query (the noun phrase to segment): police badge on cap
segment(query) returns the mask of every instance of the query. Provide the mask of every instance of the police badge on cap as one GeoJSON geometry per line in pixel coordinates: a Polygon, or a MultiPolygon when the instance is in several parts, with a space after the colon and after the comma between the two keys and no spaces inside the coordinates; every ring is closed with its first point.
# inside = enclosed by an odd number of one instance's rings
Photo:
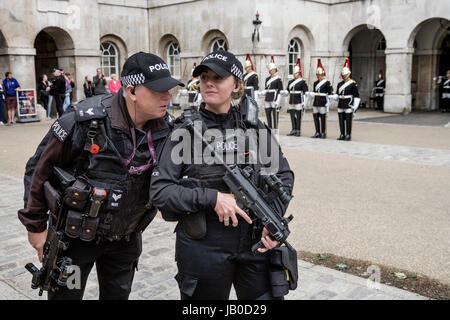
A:
{"type": "Polygon", "coordinates": [[[121,80],[122,86],[130,85],[135,86],[141,84],[154,91],[161,92],[165,92],[178,85],[184,87],[184,84],[177,80],[172,78],[167,64],[159,57],[153,54],[140,52],[129,57],[125,62],[121,76],[121,80]]]}
{"type": "Polygon", "coordinates": [[[198,77],[204,70],[205,67],[210,69],[221,77],[227,77],[231,75],[236,77],[241,80],[243,79],[243,67],[241,63],[232,53],[223,50],[219,50],[213,52],[209,54],[202,60],[201,64],[194,69],[193,76],[198,77]]]}

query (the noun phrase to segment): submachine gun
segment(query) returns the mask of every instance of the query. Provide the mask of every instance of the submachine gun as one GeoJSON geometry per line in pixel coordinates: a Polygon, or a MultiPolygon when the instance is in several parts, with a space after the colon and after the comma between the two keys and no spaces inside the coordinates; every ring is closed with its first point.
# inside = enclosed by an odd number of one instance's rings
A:
{"type": "MultiPolygon", "coordinates": [[[[293,219],[292,215],[286,218],[282,217],[273,210],[265,199],[263,191],[254,184],[251,177],[254,173],[252,168],[248,166],[243,169],[236,165],[228,165],[217,155],[209,142],[203,137],[201,132],[195,127],[191,117],[189,115],[190,110],[185,110],[184,115],[184,126],[196,136],[201,139],[208,149],[214,156],[217,163],[225,167],[226,173],[223,179],[226,184],[235,196],[237,204],[248,214],[250,210],[268,231],[271,238],[283,244],[290,250],[296,251],[287,241],[290,231],[287,224],[293,219]]],[[[288,204],[292,197],[284,188],[281,180],[274,174],[269,175],[265,175],[263,179],[272,190],[277,193],[278,197],[284,204],[288,204]]],[[[263,243],[260,241],[252,247],[253,254],[257,254],[258,248],[265,248],[263,243]]]]}
{"type": "Polygon", "coordinates": [[[53,183],[47,180],[44,184],[45,197],[50,211],[50,221],[45,245],[43,251],[43,262],[40,270],[32,263],[28,263],[25,267],[32,275],[32,289],[39,289],[39,296],[42,296],[43,291],[56,291],[61,286],[66,286],[67,280],[72,272],[72,259],[63,255],[63,252],[68,249],[68,244],[64,240],[64,230],[63,226],[67,212],[65,209],[64,203],[66,196],[65,192],[59,191],[52,186],[58,185],[58,189],[65,190],[73,184],[76,179],[69,173],[58,167],[54,167],[53,174],[51,179],[53,183]]]}

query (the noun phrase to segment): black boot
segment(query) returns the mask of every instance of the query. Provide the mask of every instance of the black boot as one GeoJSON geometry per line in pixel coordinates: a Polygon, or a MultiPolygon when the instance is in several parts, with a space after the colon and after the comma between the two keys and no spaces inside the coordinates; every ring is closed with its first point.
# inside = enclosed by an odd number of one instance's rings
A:
{"type": "Polygon", "coordinates": [[[318,113],[314,113],[313,115],[315,127],[316,132],[314,136],[310,137],[313,138],[320,138],[320,130],[319,115],[318,113]]]}
{"type": "Polygon", "coordinates": [[[326,114],[320,114],[321,124],[321,133],[320,137],[321,139],[325,139],[326,137],[326,114]]]}
{"type": "Polygon", "coordinates": [[[352,123],[353,113],[345,113],[346,127],[347,130],[345,138],[346,141],[351,141],[351,139],[352,123]]]}
{"type": "Polygon", "coordinates": [[[272,128],[272,121],[271,117],[272,111],[271,113],[272,108],[266,108],[265,110],[266,114],[267,124],[269,128],[272,128]]]}
{"type": "Polygon", "coordinates": [[[292,129],[290,133],[287,134],[287,136],[294,136],[296,133],[296,123],[295,114],[295,110],[288,110],[289,115],[290,113],[291,123],[292,129]]]}
{"type": "Polygon", "coordinates": [[[274,129],[278,129],[279,115],[278,109],[274,108],[272,108],[273,116],[274,129]]]}
{"type": "Polygon", "coordinates": [[[296,115],[296,132],[295,136],[301,136],[301,124],[302,112],[301,110],[297,110],[295,111],[296,115]]]}
{"type": "Polygon", "coordinates": [[[345,113],[341,112],[343,113],[338,113],[339,123],[340,131],[340,135],[338,139],[336,140],[345,140],[345,113]]]}

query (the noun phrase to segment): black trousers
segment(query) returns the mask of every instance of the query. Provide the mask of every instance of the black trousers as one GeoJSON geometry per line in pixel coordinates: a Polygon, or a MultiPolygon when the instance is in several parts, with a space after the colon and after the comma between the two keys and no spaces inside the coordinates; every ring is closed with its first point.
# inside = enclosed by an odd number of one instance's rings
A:
{"type": "Polygon", "coordinates": [[[65,94],[59,94],[54,96],[55,98],[55,103],[57,112],[59,117],[61,117],[62,116],[64,112],[63,108],[65,96],[65,94]]]}
{"type": "Polygon", "coordinates": [[[379,110],[383,110],[384,104],[384,97],[377,97],[375,98],[377,105],[377,109],[379,110]]]}
{"type": "Polygon", "coordinates": [[[81,289],[69,289],[66,287],[61,287],[55,292],[48,292],[48,300],[81,300],[83,296],[89,274],[95,262],[96,265],[98,282],[99,282],[99,300],[127,300],[131,291],[132,284],[139,257],[142,251],[142,237],[141,233],[136,233],[131,235],[129,241],[125,239],[111,242],[107,240],[98,244],[94,242],[84,242],[78,239],[73,239],[69,240],[69,248],[64,254],[72,259],[72,264],[78,266],[81,271],[81,289]]]}
{"type": "Polygon", "coordinates": [[[48,106],[49,96],[47,95],[42,94],[40,98],[41,98],[41,101],[45,110],[48,110],[48,106]]]}
{"type": "MultiPolygon", "coordinates": [[[[239,217],[239,225],[235,228],[231,226],[226,227],[220,223],[216,214],[212,213],[206,213],[207,231],[206,237],[201,240],[196,240],[190,237],[183,229],[182,223],[178,224],[176,230],[176,260],[178,268],[178,273],[175,278],[179,284],[181,300],[228,300],[232,284],[234,286],[238,299],[250,300],[261,299],[274,299],[271,293],[270,274],[270,251],[263,254],[253,255],[250,250],[252,242],[251,235],[253,227],[239,217]]],[[[258,242],[261,236],[259,232],[258,242]]]]}

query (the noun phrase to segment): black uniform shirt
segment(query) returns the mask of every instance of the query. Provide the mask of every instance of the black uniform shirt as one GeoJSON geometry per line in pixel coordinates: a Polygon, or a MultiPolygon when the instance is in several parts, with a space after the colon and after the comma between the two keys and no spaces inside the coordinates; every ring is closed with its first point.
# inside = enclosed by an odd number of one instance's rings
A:
{"type": "MultiPolygon", "coordinates": [[[[316,89],[317,85],[321,82],[321,80],[317,80],[314,84],[314,89],[313,87],[314,92],[319,93],[330,95],[332,94],[333,90],[331,83],[327,80],[324,82],[318,90],[316,89]]],[[[323,96],[315,96],[314,103],[313,105],[316,107],[324,107],[327,103],[327,97],[323,96]]]]}
{"type": "MultiPolygon", "coordinates": [[[[198,187],[194,188],[186,187],[181,185],[183,173],[186,171],[188,165],[181,163],[180,164],[174,163],[172,156],[172,150],[181,142],[173,141],[172,142],[170,136],[166,141],[158,161],[158,165],[153,171],[150,189],[150,199],[157,208],[164,212],[165,211],[175,214],[180,214],[193,213],[202,211],[213,212],[216,204],[218,190],[198,187]]],[[[209,129],[219,129],[224,135],[226,129],[236,129],[236,121],[231,107],[227,114],[217,114],[205,109],[205,104],[202,102],[199,112],[203,120],[204,125],[209,129]]],[[[293,186],[294,176],[285,157],[280,150],[279,155],[279,167],[277,175],[283,182],[283,184],[293,186]]],[[[282,215],[288,207],[278,202],[277,209],[279,207],[282,215]]],[[[259,127],[267,129],[269,140],[271,131],[263,124],[259,120],[259,127]]],[[[176,129],[171,133],[173,134],[177,131],[176,129]]],[[[181,150],[180,155],[183,155],[181,150]]]]}
{"type": "Polygon", "coordinates": [[[273,78],[269,76],[270,77],[266,78],[265,85],[265,89],[267,90],[271,90],[276,89],[277,91],[276,93],[272,92],[267,92],[265,97],[265,101],[268,102],[272,102],[276,101],[278,97],[279,91],[283,90],[283,85],[281,79],[277,76],[276,80],[272,81],[268,86],[269,79],[270,80],[273,78]]]}
{"type": "Polygon", "coordinates": [[[259,90],[258,75],[255,73],[254,73],[251,75],[246,79],[246,78],[248,74],[246,73],[244,76],[244,82],[246,87],[253,87],[255,91],[256,90],[259,90]]]}
{"type": "Polygon", "coordinates": [[[352,83],[348,85],[342,90],[339,89],[346,83],[345,81],[341,81],[338,85],[337,89],[337,93],[339,96],[338,108],[345,109],[350,108],[349,104],[353,101],[354,98],[359,98],[359,94],[356,82],[352,80],[348,80],[348,81],[352,81],[352,83]],[[353,96],[352,98],[348,98],[342,99],[341,96],[353,96]]]}
{"type": "Polygon", "coordinates": [[[384,79],[381,79],[374,82],[375,93],[378,94],[384,94],[384,88],[386,87],[384,79]]]}
{"type": "Polygon", "coordinates": [[[292,83],[298,80],[299,79],[292,79],[288,84],[286,90],[290,92],[289,103],[290,105],[298,104],[302,103],[301,94],[299,93],[291,93],[292,91],[296,91],[296,92],[300,91],[304,93],[308,91],[308,87],[306,83],[303,79],[299,81],[293,86],[291,87],[292,83]]]}

